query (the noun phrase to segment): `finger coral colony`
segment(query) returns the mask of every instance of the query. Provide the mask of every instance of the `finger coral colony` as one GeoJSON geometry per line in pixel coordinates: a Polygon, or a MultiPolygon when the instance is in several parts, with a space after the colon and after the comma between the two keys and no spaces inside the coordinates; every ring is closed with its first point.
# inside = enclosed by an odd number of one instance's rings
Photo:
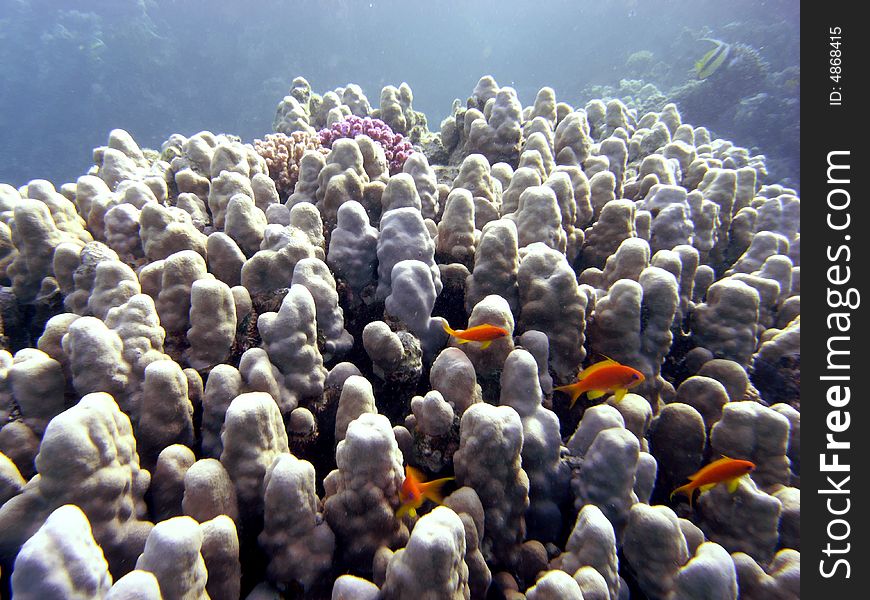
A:
{"type": "Polygon", "coordinates": [[[487,75],[433,134],[406,84],[384,87],[376,109],[356,84],[318,95],[299,77],[279,104],[272,134],[248,144],[226,134],[171,135],[159,151],[142,150],[127,132],[114,129],[87,174],[58,188],[43,179],[0,189],[0,578],[16,598],[292,598],[375,599],[464,598],[754,600],[797,597],[800,568],[799,199],[795,190],[766,182],[765,158],[682,120],[675,104],[640,116],[616,99],[571,106],[543,87],[530,107],[487,75]],[[597,382],[607,364],[628,374],[597,382]],[[728,464],[742,468],[696,479],[728,464]],[[441,493],[423,493],[436,479],[441,493]]]}

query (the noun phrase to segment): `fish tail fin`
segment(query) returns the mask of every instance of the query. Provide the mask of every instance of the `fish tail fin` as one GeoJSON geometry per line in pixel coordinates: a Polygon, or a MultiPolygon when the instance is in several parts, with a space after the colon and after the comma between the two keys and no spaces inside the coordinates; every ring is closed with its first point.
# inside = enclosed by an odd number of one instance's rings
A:
{"type": "Polygon", "coordinates": [[[569,404],[569,409],[572,408],[584,391],[584,390],[579,387],[574,388],[569,392],[571,399],[570,406],[569,404]]]}
{"type": "Polygon", "coordinates": [[[442,324],[444,330],[447,334],[452,336],[456,336],[456,331],[451,328],[447,320],[443,318],[441,318],[442,324]]]}
{"type": "Polygon", "coordinates": [[[423,495],[430,500],[438,504],[443,504],[444,499],[444,495],[442,491],[443,486],[448,482],[454,480],[454,477],[449,477],[431,481],[420,485],[420,488],[423,495]]]}
{"type": "Polygon", "coordinates": [[[554,388],[554,391],[560,391],[570,396],[571,400],[569,407],[569,409],[573,407],[577,400],[584,391],[581,387],[575,384],[567,384],[569,385],[559,386],[554,388]]]}
{"type": "Polygon", "coordinates": [[[481,345],[481,349],[485,349],[489,347],[491,345],[492,341],[493,340],[486,340],[488,341],[484,341],[481,345]]]}
{"type": "Polygon", "coordinates": [[[471,340],[464,339],[459,337],[459,332],[458,332],[450,327],[446,319],[442,318],[442,325],[444,330],[447,334],[455,339],[458,344],[462,344],[470,342],[471,340]]]}
{"type": "Polygon", "coordinates": [[[628,391],[627,388],[621,388],[616,390],[615,394],[615,398],[616,402],[619,402],[624,398],[628,391]]]}
{"type": "Polygon", "coordinates": [[[682,494],[688,497],[690,508],[692,505],[692,498],[694,490],[691,484],[686,484],[675,489],[671,492],[670,496],[670,500],[673,500],[675,495],[682,494]]]}

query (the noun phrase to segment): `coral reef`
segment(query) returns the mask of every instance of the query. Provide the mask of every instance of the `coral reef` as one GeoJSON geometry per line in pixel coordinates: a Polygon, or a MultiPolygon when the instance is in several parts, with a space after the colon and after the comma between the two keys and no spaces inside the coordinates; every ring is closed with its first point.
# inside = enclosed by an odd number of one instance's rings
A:
{"type": "Polygon", "coordinates": [[[324,156],[328,153],[327,149],[322,147],[320,137],[306,132],[293,129],[289,135],[282,133],[267,134],[263,140],[254,140],[254,148],[266,161],[269,173],[279,194],[283,197],[289,197],[295,190],[296,184],[299,179],[300,164],[306,152],[318,152],[324,156]]]}
{"type": "Polygon", "coordinates": [[[353,139],[360,135],[369,137],[382,148],[390,170],[391,176],[401,172],[406,160],[414,151],[410,142],[406,140],[401,133],[395,133],[388,124],[381,120],[376,118],[365,117],[361,118],[355,115],[350,115],[334,123],[328,128],[321,130],[318,135],[324,147],[331,148],[336,139],[345,138],[353,139]]]}
{"type": "MultiPolygon", "coordinates": [[[[574,108],[547,86],[524,108],[515,90],[485,76],[433,134],[406,84],[384,86],[376,108],[354,83],[319,95],[299,77],[276,109],[275,132],[249,145],[225,134],[172,135],[158,154],[140,148],[127,131],[113,130],[88,173],[61,188],[36,178],[19,189],[0,184],[0,566],[15,596],[137,598],[511,598],[564,599],[785,597],[795,589],[800,559],[800,201],[795,189],[769,184],[764,158],[691,124],[678,106],[633,83],[648,112],[615,98],[593,99],[574,108]],[[584,396],[572,404],[554,390],[606,357],[640,371],[645,380],[622,398],[584,396]],[[753,461],[757,468],[733,490],[719,484],[688,503],[670,493],[696,471],[723,456],[753,461]],[[421,494],[415,516],[398,510],[411,492],[421,494]],[[450,477],[441,497],[425,484],[450,477]]],[[[651,55],[630,59],[635,71],[655,68],[651,55]]]]}
{"type": "Polygon", "coordinates": [[[22,547],[15,561],[15,568],[12,578],[12,591],[16,598],[89,598],[102,597],[108,592],[111,582],[106,561],[91,534],[90,525],[84,513],[76,505],[65,505],[55,510],[40,528],[22,547]]]}

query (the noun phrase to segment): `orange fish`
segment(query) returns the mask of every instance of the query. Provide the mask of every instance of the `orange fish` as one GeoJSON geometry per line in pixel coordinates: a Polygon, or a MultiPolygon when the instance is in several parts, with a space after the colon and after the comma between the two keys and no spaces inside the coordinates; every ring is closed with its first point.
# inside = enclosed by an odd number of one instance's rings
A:
{"type": "Polygon", "coordinates": [[[754,470],[756,465],[749,461],[723,457],[705,466],[688,478],[690,482],[676,489],[671,493],[670,498],[679,493],[686,494],[691,508],[694,490],[698,489],[702,492],[709,490],[719,483],[727,483],[729,492],[734,493],[738,488],[740,478],[754,470]]]}
{"type": "Polygon", "coordinates": [[[425,482],[423,474],[418,470],[410,466],[405,466],[406,476],[399,493],[400,505],[396,512],[396,516],[400,518],[406,514],[410,514],[415,519],[417,515],[416,510],[423,504],[424,500],[428,499],[439,504],[443,503],[443,497],[441,490],[444,484],[455,478],[451,477],[425,482]]]}
{"type": "Polygon", "coordinates": [[[607,359],[589,366],[578,375],[578,382],[554,388],[571,396],[571,408],[582,393],[588,393],[588,398],[596,399],[610,392],[615,392],[615,399],[620,402],[629,389],[644,381],[644,374],[630,367],[625,366],[612,359],[607,359]]]}
{"type": "Polygon", "coordinates": [[[444,331],[457,339],[459,344],[471,342],[482,342],[481,349],[485,349],[496,339],[509,335],[509,333],[506,329],[496,326],[488,324],[484,324],[476,326],[463,330],[453,330],[449,325],[446,319],[442,319],[444,331]]]}

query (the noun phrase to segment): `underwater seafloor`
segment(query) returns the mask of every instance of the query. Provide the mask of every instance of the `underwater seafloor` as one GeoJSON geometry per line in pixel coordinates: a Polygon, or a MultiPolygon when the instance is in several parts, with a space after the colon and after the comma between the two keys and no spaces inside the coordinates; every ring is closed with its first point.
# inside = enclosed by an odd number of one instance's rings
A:
{"type": "Polygon", "coordinates": [[[522,107],[514,90],[485,77],[433,134],[413,105],[409,86],[383,88],[376,110],[355,84],[319,95],[300,77],[278,107],[273,134],[249,144],[225,134],[172,135],[159,151],[142,150],[125,130],[113,130],[88,174],[57,188],[44,179],[0,190],[0,302],[5,350],[0,351],[0,565],[4,590],[18,598],[265,598],[402,599],[520,598],[558,600],[798,598],[800,574],[800,269],[799,198],[794,190],[766,180],[765,158],[711,134],[701,123],[683,123],[675,104],[639,116],[618,99],[572,107],[543,87],[532,106],[522,107]],[[581,395],[575,404],[557,387],[573,384],[580,370],[608,359],[640,371],[643,381],[622,397],[581,395]],[[755,470],[688,497],[671,494],[701,468],[723,457],[752,461],[755,470]],[[421,470],[421,480],[449,477],[442,506],[426,500],[409,516],[405,464],[421,470]],[[508,331],[488,344],[447,335],[442,317],[456,330],[488,324],[508,331]]]}

